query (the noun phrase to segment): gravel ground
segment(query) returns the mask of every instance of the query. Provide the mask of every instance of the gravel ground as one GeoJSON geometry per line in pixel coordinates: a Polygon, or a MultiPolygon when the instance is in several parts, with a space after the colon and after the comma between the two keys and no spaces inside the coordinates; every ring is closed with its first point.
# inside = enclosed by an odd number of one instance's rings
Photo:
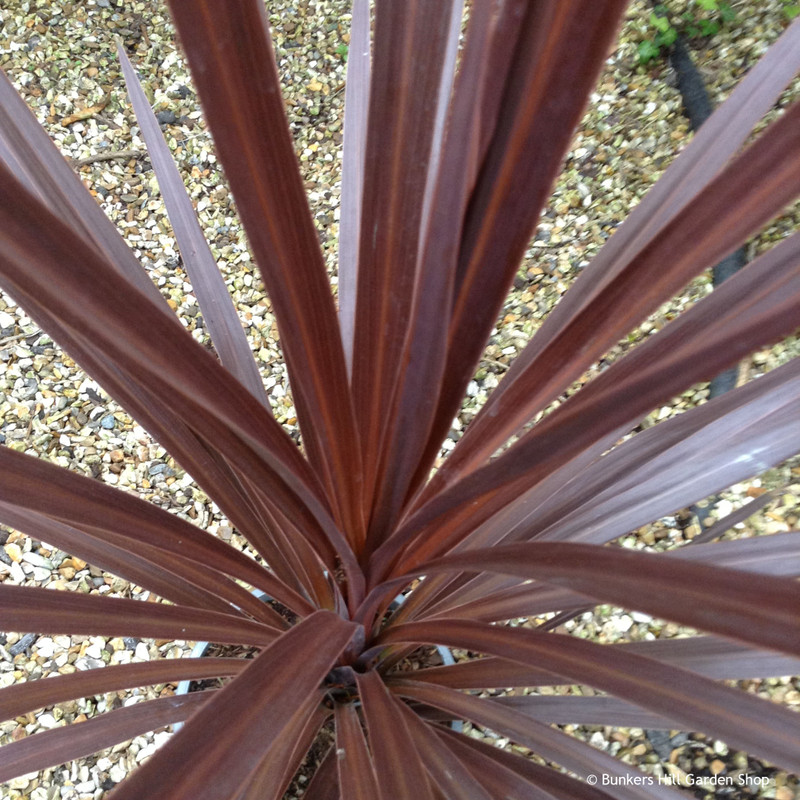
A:
{"type": "MultiPolygon", "coordinates": [[[[64,2],[0,0],[0,64],[114,221],[188,329],[202,342],[207,336],[180,260],[114,55],[114,37],[120,35],[143,80],[260,361],[277,419],[294,431],[296,419],[272,314],[251,259],[164,8],[152,0],[64,2]]],[[[453,447],[466,424],[560,295],[691,135],[670,70],[661,62],[639,66],[637,44],[646,36],[647,4],[633,3],[620,45],[608,62],[542,221],[444,452],[453,447]]],[[[4,295],[0,294],[0,441],[130,491],[245,546],[215,506],[169,456],[4,295]]],[[[322,246],[333,270],[337,229],[343,92],[348,23],[345,0],[281,0],[269,3],[292,128],[322,246]]],[[[693,775],[765,776],[771,779],[766,787],[687,789],[687,796],[794,798],[798,781],[702,737],[649,738],[644,731],[590,728],[578,734],[656,775],[672,775],[679,784],[693,775]]],[[[0,636],[0,685],[93,667],[188,654],[193,643],[92,637],[36,636],[21,632],[0,636]]],[[[787,24],[781,0],[734,0],[737,20],[694,52],[715,103],[720,102],[787,24]]],[[[92,757],[10,782],[3,797],[39,800],[99,798],[171,734],[160,731],[92,757]]],[[[0,581],[137,597],[142,590],[18,532],[0,529],[0,581]]],[[[726,514],[769,489],[776,495],[764,511],[739,526],[736,536],[795,530],[800,512],[800,460],[795,459],[722,495],[710,519],[726,514]]],[[[175,690],[163,685],[83,699],[0,725],[0,743],[175,690]]],[[[678,634],[678,627],[606,607],[571,623],[578,634],[610,641],[678,634]]],[[[667,548],[692,537],[700,530],[693,520],[679,514],[630,534],[627,545],[667,548]]],[[[710,278],[702,276],[615,349],[596,369],[660,327],[676,313],[710,290],[710,278]]],[[[800,353],[797,339],[755,354],[741,367],[744,378],[754,377],[800,353]]],[[[744,687],[800,708],[800,681],[748,681],[744,687]]],[[[748,247],[751,256],[798,226],[800,208],[797,204],[748,247]]],[[[646,419],[645,426],[704,401],[706,388],[698,385],[646,419]]]]}

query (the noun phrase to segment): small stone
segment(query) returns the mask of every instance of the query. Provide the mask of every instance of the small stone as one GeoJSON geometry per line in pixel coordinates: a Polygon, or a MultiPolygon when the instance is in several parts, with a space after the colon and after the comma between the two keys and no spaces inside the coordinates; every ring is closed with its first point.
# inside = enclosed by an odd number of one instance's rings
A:
{"type": "Polygon", "coordinates": [[[37,635],[33,633],[28,633],[23,636],[16,642],[8,648],[8,651],[11,656],[16,656],[26,651],[33,643],[37,641],[37,635]]]}
{"type": "Polygon", "coordinates": [[[150,661],[150,656],[149,651],[146,644],[140,641],[136,646],[135,651],[135,656],[138,660],[143,661],[150,661]]]}
{"type": "Polygon", "coordinates": [[[116,420],[112,414],[109,414],[104,416],[101,420],[101,427],[107,430],[110,430],[114,428],[116,424],[116,420]]]}
{"type": "Polygon", "coordinates": [[[4,549],[9,558],[14,562],[19,562],[22,557],[22,551],[19,545],[15,543],[8,543],[4,545],[4,549]]]}
{"type": "Polygon", "coordinates": [[[224,525],[218,527],[218,533],[219,537],[225,541],[230,541],[232,537],[233,533],[233,528],[229,526],[224,525]]]}
{"type": "Polygon", "coordinates": [[[156,112],[156,117],[159,123],[163,125],[174,125],[177,121],[177,117],[174,111],[170,109],[156,112]]]}
{"type": "Polygon", "coordinates": [[[22,556],[22,560],[35,566],[50,569],[54,568],[52,562],[39,554],[34,552],[27,552],[22,556]]]}
{"type": "Polygon", "coordinates": [[[47,637],[40,637],[36,643],[36,652],[39,657],[45,658],[49,658],[53,656],[55,651],[55,644],[51,638],[47,637]]]}

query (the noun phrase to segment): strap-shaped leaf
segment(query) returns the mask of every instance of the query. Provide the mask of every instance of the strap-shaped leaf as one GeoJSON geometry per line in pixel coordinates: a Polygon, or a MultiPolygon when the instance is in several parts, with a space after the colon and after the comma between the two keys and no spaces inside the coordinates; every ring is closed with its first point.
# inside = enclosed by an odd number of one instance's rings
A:
{"type": "Polygon", "coordinates": [[[58,215],[76,229],[104,255],[114,268],[124,275],[153,301],[161,312],[171,316],[169,307],[114,225],[105,214],[59,151],[4,73],[0,72],[0,158],[23,185],[58,215]]]}
{"type": "Polygon", "coordinates": [[[506,45],[515,46],[497,118],[463,222],[444,382],[427,451],[421,467],[423,479],[458,409],[539,217],[570,141],[609,50],[626,3],[616,0],[605,0],[588,5],[577,1],[552,0],[524,4],[517,37],[506,45]]]}
{"type": "MultiPolygon", "coordinates": [[[[499,8],[489,0],[481,0],[472,6],[457,84],[453,94],[444,146],[438,146],[439,134],[434,133],[433,154],[428,170],[417,271],[402,357],[402,369],[398,372],[391,413],[386,416],[381,453],[381,464],[370,547],[375,547],[390,529],[420,471],[427,473],[427,464],[419,468],[419,460],[429,437],[447,358],[447,340],[463,219],[491,133],[496,123],[502,91],[519,28],[518,18],[522,15],[522,2],[506,2],[499,8]]],[[[458,30],[452,28],[448,35],[448,49],[458,40],[458,30]]],[[[447,106],[440,90],[437,116],[447,106]]],[[[450,63],[448,55],[443,72],[444,84],[450,63]]],[[[454,7],[452,16],[460,19],[454,7]]]]}
{"type": "Polygon", "coordinates": [[[339,323],[348,375],[352,375],[356,303],[358,280],[358,252],[363,200],[364,168],[371,72],[370,5],[368,0],[352,0],[352,18],[348,51],[345,96],[340,213],[338,243],[338,287],[339,323]]]}
{"type": "MultiPolygon", "coordinates": [[[[506,793],[513,797],[518,781],[527,780],[539,792],[546,791],[546,796],[569,800],[577,796],[589,800],[610,800],[611,795],[595,786],[585,783],[580,783],[570,776],[556,770],[540,766],[531,759],[522,757],[468,736],[460,736],[445,729],[437,732],[441,738],[450,743],[454,750],[462,752],[464,761],[472,765],[473,772],[479,780],[486,781],[490,779],[496,797],[501,796],[507,785],[506,793]],[[510,776],[517,781],[508,786],[510,776]]],[[[516,790],[519,796],[528,796],[524,787],[516,790]]]]}
{"type": "Polygon", "coordinates": [[[260,373],[229,294],[198,221],[190,199],[155,116],[120,41],[117,42],[117,50],[131,101],[154,168],[172,227],[204,320],[222,364],[269,410],[260,373]]]}
{"type": "Polygon", "coordinates": [[[305,800],[340,800],[339,784],[337,779],[336,748],[331,746],[326,754],[322,759],[316,771],[309,782],[304,794],[305,800]]]}
{"type": "MultiPolygon", "coordinates": [[[[390,689],[400,695],[452,713],[455,718],[469,720],[504,735],[548,760],[556,763],[582,777],[605,774],[621,778],[615,789],[620,800],[664,800],[663,787],[652,787],[640,781],[641,773],[623,762],[572,737],[512,709],[502,707],[492,701],[439,686],[429,686],[409,680],[392,679],[390,689]]],[[[675,800],[680,796],[674,793],[675,800]]]]}
{"type": "MultiPolygon", "coordinates": [[[[800,433],[783,411],[792,408],[791,394],[800,389],[800,362],[793,362],[763,377],[764,383],[757,381],[637,434],[582,471],[576,478],[546,497],[535,488],[526,498],[486,523],[469,541],[476,545],[532,539],[602,543],[745,478],[759,468],[755,462],[765,452],[779,461],[800,449],[800,433]]],[[[746,518],[758,508],[748,512],[749,504],[741,509],[746,518]]]]}
{"type": "Polygon", "coordinates": [[[336,763],[341,795],[352,800],[373,800],[378,796],[378,792],[374,767],[359,716],[354,704],[340,704],[335,706],[336,748],[336,763]]]}
{"type": "Polygon", "coordinates": [[[724,636],[793,655],[800,655],[800,584],[790,578],[776,578],[717,566],[711,571],[703,564],[622,548],[613,548],[582,544],[548,543],[532,543],[495,547],[467,554],[447,556],[429,565],[431,571],[449,567],[453,569],[494,570],[528,579],[537,579],[576,591],[593,599],[639,610],[724,636]],[[749,589],[746,594],[742,593],[743,580],[749,589]]]}
{"type": "Polygon", "coordinates": [[[120,576],[174,603],[230,613],[245,609],[251,616],[277,628],[285,627],[285,621],[268,606],[223,574],[179,555],[140,542],[117,545],[121,537],[93,535],[27,509],[22,513],[5,503],[0,503],[0,517],[4,523],[74,555],[93,565],[120,576]]]}
{"type": "Polygon", "coordinates": [[[493,701],[505,707],[510,707],[541,722],[561,724],[595,725],[627,727],[636,727],[648,729],[674,730],[681,727],[674,719],[639,708],[618,698],[603,696],[570,696],[526,695],[519,697],[508,697],[498,698],[493,701]]]}
{"type": "Polygon", "coordinates": [[[377,797],[381,800],[430,800],[435,797],[416,747],[415,741],[409,732],[403,720],[399,718],[396,703],[401,702],[388,692],[381,677],[376,671],[356,675],[362,710],[366,723],[374,763],[378,789],[377,797]]]}
{"type": "MultiPolygon", "coordinates": [[[[785,708],[740,691],[723,686],[691,672],[632,653],[626,653],[575,637],[516,628],[500,627],[467,621],[449,620],[447,624],[419,622],[387,629],[378,640],[384,643],[409,641],[435,643],[478,651],[554,671],[572,678],[575,683],[585,683],[677,721],[688,730],[700,730],[723,739],[733,746],[758,755],[793,771],[800,765],[800,724],[795,714],[785,708]]],[[[441,692],[443,687],[431,687],[441,692]]]]}
{"type": "Polygon", "coordinates": [[[360,506],[362,481],[357,433],[336,312],[317,236],[313,225],[286,118],[265,10],[260,0],[246,0],[230,5],[210,0],[183,0],[170,3],[173,18],[183,43],[193,78],[241,219],[275,312],[306,450],[320,477],[344,531],[355,542],[364,534],[360,506]]]}
{"type": "Polygon", "coordinates": [[[195,561],[199,565],[213,563],[216,569],[238,577],[293,607],[298,600],[300,608],[310,609],[307,601],[289,592],[263,568],[235,548],[182,519],[128,493],[124,493],[102,483],[59,468],[49,462],[19,453],[7,447],[0,447],[0,515],[6,506],[15,512],[15,522],[21,522],[27,512],[45,515],[79,529],[86,527],[110,537],[111,544],[134,552],[140,543],[195,561]]]}
{"type": "MultiPolygon", "coordinates": [[[[0,257],[0,272],[8,289],[44,325],[52,318],[71,332],[73,342],[101,350],[117,369],[131,375],[134,381],[170,396],[175,417],[209,437],[241,472],[250,474],[264,500],[277,505],[298,525],[297,529],[332,560],[332,541],[355,588],[358,582],[355,560],[342,533],[332,520],[316,479],[292,440],[246,389],[229,380],[229,373],[174,320],[155,312],[153,304],[116,273],[71,229],[36,202],[0,165],[0,189],[13,190],[18,202],[0,209],[3,246],[0,257]],[[123,307],[111,310],[106,300],[110,292],[127,299],[123,307]],[[49,230],[48,240],[40,238],[43,225],[49,230]]],[[[256,529],[250,536],[267,533],[256,529]]]]}
{"type": "Polygon", "coordinates": [[[642,249],[612,283],[604,282],[603,291],[593,293],[592,301],[552,342],[548,350],[528,366],[524,377],[518,378],[503,400],[493,403],[491,411],[483,412],[469,429],[481,440],[480,452],[475,451],[474,439],[465,434],[462,446],[475,464],[480,457],[484,460],[523,423],[563,392],[589,365],[624,334],[682,287],[697,272],[716,262],[762,226],[796,196],[800,177],[800,104],[796,103],[752,145],[736,159],[642,249]],[[569,364],[560,370],[558,364],[569,364]]]}
{"type": "MultiPolygon", "coordinates": [[[[523,610],[528,603],[533,608],[549,604],[550,610],[574,608],[578,596],[567,590],[554,593],[553,587],[546,585],[531,586],[482,572],[475,580],[463,583],[463,597],[456,594],[426,608],[415,616],[446,616],[481,619],[485,621],[507,619],[539,612],[523,610]]],[[[721,566],[769,575],[800,576],[800,537],[796,532],[771,536],[727,541],[708,545],[690,545],[663,552],[665,557],[701,562],[711,566],[721,566]]]]}
{"type": "Polygon", "coordinates": [[[322,705],[325,693],[322,689],[310,693],[303,706],[286,727],[282,735],[273,740],[261,758],[261,762],[248,778],[249,785],[236,800],[280,800],[285,797],[286,790],[302,761],[308,752],[323,725],[330,715],[330,711],[322,705]]]}
{"type": "MultiPolygon", "coordinates": [[[[52,143],[5,76],[1,76],[0,85],[0,156],[19,180],[43,202],[89,241],[105,256],[111,267],[125,276],[151,299],[162,313],[172,318],[172,312],[119,234],[52,143]]],[[[212,487],[215,499],[228,516],[243,531],[259,527],[247,523],[247,501],[230,499],[236,492],[208,454],[159,396],[141,384],[127,384],[111,364],[103,365],[102,355],[82,353],[81,362],[105,387],[110,387],[117,398],[179,461],[207,490],[212,487]]],[[[67,332],[50,319],[47,330],[71,353],[78,351],[67,332]]]]}
{"type": "Polygon", "coordinates": [[[234,800],[247,782],[247,777],[260,763],[267,749],[300,717],[308,699],[321,687],[323,680],[357,629],[354,625],[329,612],[321,611],[310,616],[279,638],[256,658],[236,679],[214,694],[211,700],[183,726],[180,732],[116,790],[118,798],[125,800],[152,797],[174,800],[190,797],[202,800],[234,800]]]}
{"type": "Polygon", "coordinates": [[[19,776],[85,756],[148,732],[186,719],[209,700],[212,692],[199,692],[185,695],[164,697],[111,711],[78,724],[72,724],[47,731],[4,745],[0,750],[0,782],[5,782],[19,776]]]}
{"type": "MultiPolygon", "coordinates": [[[[436,519],[436,533],[417,545],[408,563],[437,551],[441,554],[460,542],[486,518],[575,456],[623,426],[632,425],[650,409],[699,380],[709,378],[756,347],[790,333],[796,325],[800,309],[800,233],[784,241],[728,281],[675,322],[616,363],[544,419],[506,453],[460,481],[423,506],[373,557],[375,574],[387,569],[393,554],[436,519]],[[769,274],[766,283],[752,280],[769,274]],[[718,318],[702,316],[719,311],[718,318]]],[[[763,451],[747,462],[753,474],[770,466],[770,451],[763,451]]],[[[785,421],[793,412],[790,406],[775,418],[775,426],[785,421]]],[[[764,426],[769,436],[772,424],[764,426]]]]}
{"type": "Polygon", "coordinates": [[[493,747],[479,740],[440,729],[437,734],[454,749],[471,768],[476,779],[491,787],[494,797],[502,796],[537,797],[555,798],[559,800],[571,800],[577,796],[589,800],[611,800],[611,796],[599,788],[577,780],[554,769],[541,766],[530,759],[515,755],[499,747],[493,747]]]}
{"type": "MultiPolygon", "coordinates": [[[[645,303],[654,308],[648,295],[631,286],[627,299],[613,314],[605,313],[601,325],[591,323],[587,315],[603,293],[618,284],[621,292],[628,286],[619,282],[623,272],[659,238],[675,241],[675,228],[668,227],[703,192],[727,161],[735,155],[756,123],[767,112],[800,67],[800,24],[792,25],[707,122],[570,289],[548,317],[532,341],[515,362],[472,425],[431,486],[426,490],[426,497],[489,456],[499,446],[554,395],[573,380],[629,330],[648,313],[645,303]],[[570,358],[566,367],[558,362],[555,346],[571,325],[573,330],[569,336],[570,358]],[[574,325],[578,319],[587,319],[580,329],[574,325]],[[549,375],[544,383],[542,373],[549,375]]],[[[712,216],[744,199],[734,193],[728,205],[707,192],[701,204],[710,204],[712,216]]],[[[671,255],[658,263],[659,280],[663,280],[673,260],[671,255]]],[[[731,225],[733,236],[745,233],[731,225]]],[[[683,239],[696,247],[695,237],[683,239]]],[[[764,173],[759,178],[771,179],[764,173]]],[[[449,425],[452,414],[444,422],[449,425]]]]}
{"type": "MultiPolygon", "coordinates": [[[[631,652],[691,670],[709,678],[738,680],[796,674],[800,668],[800,659],[754,648],[713,636],[698,636],[686,638],[664,639],[608,645],[626,652],[631,652]]],[[[569,681],[565,677],[545,670],[491,657],[414,671],[414,679],[458,689],[482,689],[511,687],[528,687],[563,684],[569,681]]]]}
{"type": "Polygon", "coordinates": [[[398,702],[398,710],[405,722],[410,734],[417,744],[417,750],[431,779],[448,800],[493,800],[484,787],[474,779],[468,768],[468,764],[462,761],[437,735],[431,727],[406,706],[398,702]]]}
{"type": "Polygon", "coordinates": [[[353,360],[353,387],[364,456],[365,478],[365,500],[369,509],[374,508],[373,491],[381,461],[381,440],[396,385],[414,287],[420,241],[426,223],[422,216],[432,149],[441,78],[454,0],[419,0],[407,3],[377,3],[374,28],[374,51],[379,54],[372,67],[359,254],[357,306],[353,360]]]}
{"type": "Polygon", "coordinates": [[[96,695],[130,688],[184,680],[200,680],[237,674],[249,663],[243,659],[206,657],[199,658],[161,659],[149,662],[110,666],[14,684],[0,691],[0,720],[12,719],[35,710],[76,698],[96,695]]]}
{"type": "Polygon", "coordinates": [[[1,584],[0,589],[0,630],[21,630],[55,634],[85,634],[107,636],[128,636],[163,639],[177,639],[263,646],[272,641],[280,634],[280,630],[238,616],[203,609],[154,603],[67,591],[54,591],[42,588],[1,584]]]}

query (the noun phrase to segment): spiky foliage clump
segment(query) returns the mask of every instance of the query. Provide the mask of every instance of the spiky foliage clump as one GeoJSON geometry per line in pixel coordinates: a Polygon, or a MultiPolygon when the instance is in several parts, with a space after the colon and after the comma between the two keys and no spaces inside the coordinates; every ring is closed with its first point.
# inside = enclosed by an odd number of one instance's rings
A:
{"type": "Polygon", "coordinates": [[[456,0],[402,2],[355,0],[347,86],[337,312],[287,128],[267,21],[261,1],[171,0],[172,12],[226,175],[275,312],[302,434],[301,449],[272,417],[256,363],[131,65],[120,52],[136,111],[218,359],[191,338],[6,81],[0,87],[0,284],[169,450],[253,546],[255,560],[189,523],[143,501],[6,447],[0,449],[0,520],[138,584],[167,602],[153,603],[0,584],[0,625],[9,630],[203,640],[256,647],[257,657],[171,660],[111,667],[13,686],[0,692],[4,719],[84,695],[189,678],[233,677],[221,690],[157,699],[9,744],[0,750],[0,780],[73,759],[158,727],[185,721],[179,733],[114,791],[114,798],[279,799],[318,733],[333,720],[335,740],[303,796],[310,798],[638,798],[671,795],[628,766],[547,724],[569,722],[703,731],[788,769],[800,769],[798,715],[720,682],[800,672],[800,591],[796,533],[691,546],[656,555],[609,545],[623,533],[773,465],[800,450],[800,360],[631,438],[625,435],[654,407],[796,329],[800,320],[800,236],[789,237],[529,426],[615,343],[693,278],[757,231],[797,195],[800,184],[800,104],[789,107],[743,150],[750,133],[800,67],[800,23],[792,26],[686,148],[558,304],[439,469],[431,470],[507,293],[625,8],[623,0],[473,0],[461,50],[462,7],[456,0]],[[610,646],[555,630],[561,621],[603,602],[637,610],[703,631],[697,637],[610,646]],[[451,719],[467,720],[507,737],[563,771],[484,744],[447,726],[451,719]],[[471,661],[407,672],[402,665],[418,648],[435,644],[484,655],[471,661]],[[464,690],[584,684],[602,693],[579,698],[534,692],[508,700],[464,690]],[[539,628],[501,623],[556,613],[539,628]],[[598,773],[613,776],[614,791],[581,780],[598,773]]]}

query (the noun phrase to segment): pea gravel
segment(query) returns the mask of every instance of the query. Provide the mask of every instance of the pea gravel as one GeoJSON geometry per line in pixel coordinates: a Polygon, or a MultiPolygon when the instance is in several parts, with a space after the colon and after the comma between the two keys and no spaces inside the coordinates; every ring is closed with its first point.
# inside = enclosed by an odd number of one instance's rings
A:
{"type": "MultiPolygon", "coordinates": [[[[296,417],[272,313],[251,258],[164,7],[153,0],[63,2],[6,0],[0,3],[0,62],[48,132],[124,236],[191,334],[203,343],[208,339],[192,288],[183,269],[140,133],[130,108],[114,51],[114,36],[121,37],[134,62],[178,164],[259,362],[277,419],[296,435],[296,417]]],[[[647,35],[648,4],[632,3],[618,50],[611,54],[546,211],[442,455],[450,448],[554,303],[691,136],[671,70],[661,61],[639,66],[635,49],[647,35]]],[[[5,295],[0,294],[0,442],[140,495],[246,548],[227,520],[174,461],[5,295]]],[[[329,267],[333,272],[337,231],[344,77],[349,21],[345,0],[279,0],[268,3],[289,117],[311,207],[329,267]]],[[[788,800],[798,795],[798,780],[701,737],[596,727],[579,729],[576,734],[656,776],[670,775],[679,786],[700,775],[731,776],[735,789],[687,787],[687,797],[758,797],[788,800]],[[738,786],[737,775],[765,776],[766,786],[738,786]]],[[[193,643],[95,637],[38,636],[23,631],[0,636],[0,686],[104,665],[188,655],[193,643]]],[[[733,0],[737,20],[694,52],[714,102],[718,104],[787,24],[781,0],[733,0]]],[[[2,795],[10,800],[98,800],[171,734],[161,730],[91,757],[10,782],[2,795]]],[[[148,599],[143,590],[19,532],[0,528],[0,581],[148,599]]],[[[800,460],[795,459],[721,495],[706,524],[770,489],[776,494],[765,510],[736,528],[735,535],[759,535],[796,529],[800,512],[800,460]]],[[[172,684],[86,698],[0,724],[0,744],[174,691],[172,684]]],[[[684,629],[638,614],[602,606],[567,625],[577,635],[612,641],[680,635],[684,629]]],[[[586,379],[710,290],[710,278],[704,275],[642,325],[587,374],[586,379]]],[[[700,532],[695,519],[679,514],[627,535],[624,545],[660,549],[680,544],[700,532]]],[[[742,365],[743,378],[752,378],[800,353],[797,339],[757,353],[742,365]]],[[[800,682],[795,678],[743,682],[743,687],[800,709],[800,682]]],[[[747,248],[751,257],[798,226],[800,208],[797,203],[747,248]]],[[[649,416],[644,427],[704,401],[706,386],[696,386],[649,416]]],[[[687,0],[670,5],[676,15],[687,7],[687,0]]],[[[800,94],[797,82],[783,99],[800,94]]],[[[125,298],[108,297],[113,307],[125,298]]]]}

